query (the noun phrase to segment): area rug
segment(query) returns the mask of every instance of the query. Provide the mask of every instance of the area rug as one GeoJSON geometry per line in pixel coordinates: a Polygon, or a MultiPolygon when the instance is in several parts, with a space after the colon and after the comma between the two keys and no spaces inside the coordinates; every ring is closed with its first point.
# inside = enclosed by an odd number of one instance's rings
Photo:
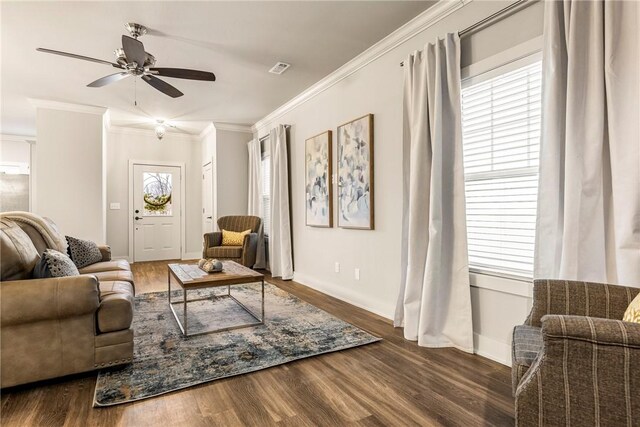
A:
{"type": "MultiPolygon", "coordinates": [[[[252,372],[300,359],[372,343],[380,339],[309,304],[271,284],[265,284],[265,324],[251,327],[184,338],[168,306],[167,292],[141,294],[135,298],[134,332],[134,360],[132,364],[98,372],[93,407],[108,406],[144,399],[215,380],[252,372]]],[[[222,327],[251,322],[252,318],[231,299],[216,299],[214,303],[207,301],[190,303],[188,309],[189,333],[211,327],[222,327]]],[[[251,284],[232,287],[232,294],[253,312],[260,313],[260,284],[251,284]]],[[[189,292],[189,299],[219,294],[221,290],[200,290],[189,292]]],[[[182,298],[180,291],[172,291],[172,299],[182,298]]]]}

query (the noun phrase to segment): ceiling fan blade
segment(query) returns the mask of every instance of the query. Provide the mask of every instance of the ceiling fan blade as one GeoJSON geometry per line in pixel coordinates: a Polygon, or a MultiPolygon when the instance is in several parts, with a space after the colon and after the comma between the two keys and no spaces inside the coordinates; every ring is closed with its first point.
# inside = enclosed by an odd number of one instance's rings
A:
{"type": "Polygon", "coordinates": [[[215,75],[210,72],[187,69],[175,68],[151,68],[148,70],[156,75],[164,77],[168,77],[185,79],[207,81],[215,81],[216,79],[215,75]]]}
{"type": "Polygon", "coordinates": [[[173,86],[151,75],[143,75],[142,78],[143,80],[156,89],[173,98],[181,97],[183,93],[173,86]]]}
{"type": "Polygon", "coordinates": [[[89,87],[102,87],[111,83],[114,83],[127,77],[131,74],[127,72],[122,72],[103,77],[87,85],[89,87]]]}
{"type": "Polygon", "coordinates": [[[112,66],[116,68],[123,68],[122,66],[116,63],[89,57],[70,53],[43,48],[37,48],[36,51],[47,53],[59,55],[87,61],[103,64],[112,66]]]}
{"type": "Polygon", "coordinates": [[[143,43],[138,40],[128,36],[124,35],[122,37],[122,45],[128,62],[136,62],[139,67],[143,67],[145,63],[147,55],[144,49],[143,43]]]}

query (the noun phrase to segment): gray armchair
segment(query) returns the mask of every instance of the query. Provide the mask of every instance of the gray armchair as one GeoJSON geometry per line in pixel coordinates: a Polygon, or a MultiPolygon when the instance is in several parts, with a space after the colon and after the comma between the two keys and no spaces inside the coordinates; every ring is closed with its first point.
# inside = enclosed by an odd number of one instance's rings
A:
{"type": "Polygon", "coordinates": [[[258,239],[258,234],[261,228],[261,218],[254,216],[227,216],[219,218],[217,222],[220,230],[225,230],[239,232],[251,229],[251,233],[247,234],[244,239],[242,246],[222,246],[222,232],[212,232],[204,234],[203,258],[214,258],[222,260],[231,260],[250,268],[254,266],[256,260],[256,256],[258,239]]]}

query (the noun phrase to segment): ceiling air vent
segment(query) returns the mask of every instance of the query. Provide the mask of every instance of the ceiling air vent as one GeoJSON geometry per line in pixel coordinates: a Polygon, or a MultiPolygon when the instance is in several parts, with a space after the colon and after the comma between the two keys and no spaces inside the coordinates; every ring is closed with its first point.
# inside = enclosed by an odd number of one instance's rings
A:
{"type": "Polygon", "coordinates": [[[277,62],[269,71],[269,72],[275,74],[280,75],[284,73],[284,72],[292,65],[284,62],[277,62]]]}

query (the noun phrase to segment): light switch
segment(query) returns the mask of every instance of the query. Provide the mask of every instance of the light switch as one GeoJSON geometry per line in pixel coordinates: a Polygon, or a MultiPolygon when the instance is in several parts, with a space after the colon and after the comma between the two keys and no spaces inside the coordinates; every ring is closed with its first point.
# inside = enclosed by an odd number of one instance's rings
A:
{"type": "Polygon", "coordinates": [[[354,274],[355,278],[355,280],[360,280],[360,270],[359,268],[355,268],[354,274]]]}
{"type": "Polygon", "coordinates": [[[119,210],[120,208],[120,203],[110,203],[110,209],[113,210],[119,210]]]}
{"type": "Polygon", "coordinates": [[[334,269],[335,273],[339,273],[340,271],[340,264],[339,262],[335,262],[335,266],[334,269]]]}

